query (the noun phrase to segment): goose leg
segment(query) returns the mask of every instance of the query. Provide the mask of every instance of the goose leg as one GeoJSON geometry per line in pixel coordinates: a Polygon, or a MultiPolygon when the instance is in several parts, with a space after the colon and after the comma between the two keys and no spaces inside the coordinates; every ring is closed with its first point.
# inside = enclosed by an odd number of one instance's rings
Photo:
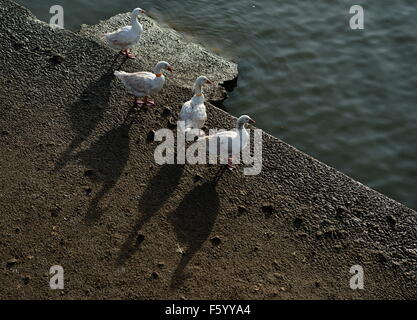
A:
{"type": "Polygon", "coordinates": [[[140,107],[144,105],[145,105],[145,104],[144,100],[140,100],[138,97],[135,97],[134,100],[134,106],[136,107],[140,107]]]}
{"type": "Polygon", "coordinates": [[[200,129],[199,132],[198,137],[202,137],[206,136],[206,134],[204,130],[200,129]]]}
{"type": "Polygon", "coordinates": [[[142,99],[138,99],[140,98],[135,97],[135,106],[144,107],[148,106],[149,105],[154,106],[155,104],[154,100],[152,99],[148,99],[148,97],[146,96],[142,99]]]}
{"type": "Polygon", "coordinates": [[[136,57],[136,55],[129,50],[131,49],[126,49],[126,54],[127,58],[131,59],[135,59],[136,57]]]}
{"type": "Polygon", "coordinates": [[[235,166],[234,166],[232,157],[229,157],[228,159],[227,168],[230,170],[234,170],[235,168],[235,166]]]}
{"type": "Polygon", "coordinates": [[[148,99],[146,96],[145,100],[146,99],[145,101],[146,105],[155,106],[155,102],[154,99],[148,99]]]}

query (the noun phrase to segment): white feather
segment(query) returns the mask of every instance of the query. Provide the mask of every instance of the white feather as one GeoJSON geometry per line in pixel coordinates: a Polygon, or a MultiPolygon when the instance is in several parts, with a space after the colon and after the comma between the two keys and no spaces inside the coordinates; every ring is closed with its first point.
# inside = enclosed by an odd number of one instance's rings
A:
{"type": "Polygon", "coordinates": [[[137,15],[141,12],[136,9],[131,13],[132,25],[130,26],[125,26],[121,28],[114,32],[109,33],[104,35],[104,38],[113,49],[120,50],[131,49],[140,39],[143,32],[143,28],[141,24],[137,21],[137,15]]]}

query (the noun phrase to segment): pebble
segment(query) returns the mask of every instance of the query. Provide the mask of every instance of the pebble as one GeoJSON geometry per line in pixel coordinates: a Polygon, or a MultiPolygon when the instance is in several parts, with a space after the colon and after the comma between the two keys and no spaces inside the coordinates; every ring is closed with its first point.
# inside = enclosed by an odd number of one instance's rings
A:
{"type": "Polygon", "coordinates": [[[303,223],[303,219],[299,217],[296,217],[293,221],[293,226],[297,229],[301,228],[303,223]]]}
{"type": "Polygon", "coordinates": [[[199,175],[201,174],[196,174],[194,177],[194,182],[196,183],[202,180],[203,180],[203,176],[199,175]]]}
{"type": "Polygon", "coordinates": [[[136,237],[136,242],[137,244],[141,244],[145,239],[145,236],[142,234],[138,234],[137,239],[136,237]]]}
{"type": "Polygon", "coordinates": [[[276,278],[275,279],[282,281],[285,279],[284,275],[281,273],[275,273],[272,275],[276,278]]]}
{"type": "Polygon", "coordinates": [[[308,236],[308,234],[304,232],[297,232],[296,235],[297,237],[302,238],[307,238],[308,236]]]}
{"type": "Polygon", "coordinates": [[[168,122],[168,128],[171,129],[175,129],[177,126],[177,124],[174,119],[171,118],[168,122]]]}
{"type": "Polygon", "coordinates": [[[149,143],[154,142],[155,135],[155,131],[154,130],[150,130],[152,131],[149,131],[147,136],[146,141],[149,143]]]}
{"type": "Polygon", "coordinates": [[[264,236],[269,239],[273,238],[275,234],[275,232],[270,231],[266,231],[265,233],[264,231],[264,236]]]}
{"type": "Polygon", "coordinates": [[[247,208],[245,206],[241,205],[242,206],[238,206],[238,212],[240,215],[245,213],[247,212],[247,208]]]}
{"type": "Polygon", "coordinates": [[[212,244],[212,245],[217,246],[221,244],[221,239],[217,236],[214,237],[210,239],[210,240],[212,244]]]}
{"type": "Polygon", "coordinates": [[[10,259],[9,259],[6,264],[6,267],[9,268],[14,267],[18,262],[18,260],[14,258],[10,259]]]}
{"type": "Polygon", "coordinates": [[[264,204],[262,207],[262,212],[267,216],[271,216],[274,212],[274,206],[273,208],[272,204],[264,204]]]}
{"type": "Polygon", "coordinates": [[[60,207],[56,207],[56,208],[50,210],[51,216],[52,217],[58,217],[58,216],[62,209],[60,207]]]}
{"type": "Polygon", "coordinates": [[[171,110],[169,108],[165,107],[164,108],[162,114],[162,116],[166,117],[170,115],[171,114],[171,110]]]}
{"type": "Polygon", "coordinates": [[[272,263],[272,264],[275,269],[280,269],[280,265],[278,261],[279,260],[274,260],[272,263]]]}
{"type": "Polygon", "coordinates": [[[377,255],[377,260],[381,263],[386,263],[388,260],[387,255],[383,252],[378,252],[377,255]]]}
{"type": "Polygon", "coordinates": [[[50,59],[51,62],[55,64],[60,64],[65,61],[65,57],[63,55],[59,54],[54,54],[56,55],[53,55],[50,59]]]}
{"type": "Polygon", "coordinates": [[[392,215],[388,215],[390,216],[386,216],[388,217],[386,218],[389,224],[393,226],[397,223],[397,220],[392,215]]]}
{"type": "Polygon", "coordinates": [[[336,210],[337,214],[341,215],[344,214],[348,213],[348,209],[344,206],[338,206],[336,210]]]}
{"type": "Polygon", "coordinates": [[[84,176],[87,177],[93,177],[95,174],[94,170],[88,169],[90,170],[86,170],[84,173],[84,176]]]}

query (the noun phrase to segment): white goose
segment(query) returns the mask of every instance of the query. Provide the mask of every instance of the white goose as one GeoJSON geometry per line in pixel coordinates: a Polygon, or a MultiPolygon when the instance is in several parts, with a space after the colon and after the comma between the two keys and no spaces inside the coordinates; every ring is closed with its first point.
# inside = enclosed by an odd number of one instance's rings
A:
{"type": "Polygon", "coordinates": [[[237,121],[237,125],[235,130],[219,132],[213,135],[204,137],[197,140],[200,141],[205,141],[206,143],[207,152],[211,155],[217,156],[221,156],[227,153],[228,157],[227,159],[228,161],[227,165],[229,169],[234,169],[233,160],[233,156],[239,154],[247,145],[250,137],[244,125],[248,123],[252,124],[256,122],[247,115],[241,115],[237,121]]]}
{"type": "Polygon", "coordinates": [[[206,108],[204,104],[204,95],[202,89],[203,84],[213,84],[206,76],[201,76],[196,79],[193,90],[195,94],[192,99],[184,103],[181,110],[179,115],[180,125],[181,130],[186,133],[193,129],[201,129],[204,125],[207,118],[206,108]]]}
{"type": "Polygon", "coordinates": [[[110,47],[114,49],[119,50],[121,54],[125,55],[129,58],[133,59],[137,56],[130,51],[134,45],[139,41],[143,32],[143,28],[136,17],[146,12],[140,8],[137,8],[132,11],[131,16],[131,21],[132,25],[123,27],[114,32],[103,35],[107,41],[110,47]]]}
{"type": "Polygon", "coordinates": [[[134,102],[136,106],[145,105],[154,105],[155,103],[153,99],[148,99],[148,95],[153,95],[159,92],[162,88],[165,82],[165,78],[161,70],[167,70],[173,72],[171,65],[167,62],[161,61],[157,63],[154,69],[154,73],[148,72],[144,72],[128,73],[121,71],[115,71],[114,75],[121,80],[125,87],[129,92],[135,96],[134,102]],[[139,97],[144,97],[144,99],[138,101],[139,97]]]}

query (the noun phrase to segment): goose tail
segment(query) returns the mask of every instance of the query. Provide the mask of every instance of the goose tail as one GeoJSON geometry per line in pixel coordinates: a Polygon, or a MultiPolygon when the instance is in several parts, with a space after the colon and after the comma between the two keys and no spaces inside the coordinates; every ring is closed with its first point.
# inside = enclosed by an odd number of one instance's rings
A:
{"type": "Polygon", "coordinates": [[[117,78],[122,79],[127,73],[123,71],[115,71],[114,74],[117,78]]]}

